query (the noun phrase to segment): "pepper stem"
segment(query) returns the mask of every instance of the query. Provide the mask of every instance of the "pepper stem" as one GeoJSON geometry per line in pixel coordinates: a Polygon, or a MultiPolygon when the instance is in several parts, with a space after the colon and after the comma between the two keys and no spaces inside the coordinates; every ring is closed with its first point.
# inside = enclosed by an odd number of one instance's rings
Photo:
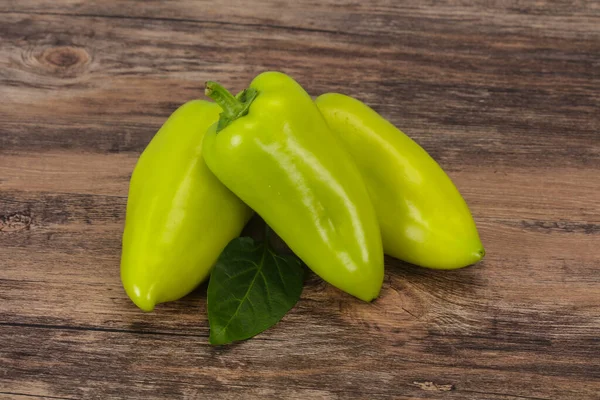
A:
{"type": "Polygon", "coordinates": [[[248,113],[250,106],[258,94],[257,90],[253,88],[248,88],[241,92],[236,96],[234,96],[225,88],[216,82],[212,81],[207,81],[205,84],[205,95],[211,98],[223,109],[217,127],[217,132],[218,132],[237,119],[244,116],[248,113]]]}

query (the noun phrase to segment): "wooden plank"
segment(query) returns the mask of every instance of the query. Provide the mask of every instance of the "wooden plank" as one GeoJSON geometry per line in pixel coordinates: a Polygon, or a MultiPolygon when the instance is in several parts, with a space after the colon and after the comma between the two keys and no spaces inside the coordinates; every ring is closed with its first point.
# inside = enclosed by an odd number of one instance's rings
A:
{"type": "Polygon", "coordinates": [[[287,13],[282,13],[281,4],[265,0],[254,0],[251,7],[240,7],[236,2],[223,2],[216,6],[212,2],[179,0],[171,1],[155,1],[152,7],[139,7],[139,2],[132,0],[119,0],[106,4],[68,0],[57,2],[50,0],[6,0],[0,10],[6,12],[18,12],[34,15],[42,13],[52,13],[62,15],[82,15],[129,19],[211,21],[216,23],[232,25],[239,24],[253,25],[257,29],[272,26],[290,30],[295,29],[333,31],[339,33],[401,35],[417,27],[415,22],[425,23],[433,28],[443,27],[448,31],[465,32],[474,29],[478,31],[498,33],[513,33],[523,35],[545,36],[541,31],[556,35],[575,36],[586,36],[598,30],[598,25],[593,23],[600,17],[600,13],[593,0],[578,1],[576,5],[569,1],[558,1],[551,3],[535,3],[515,4],[500,0],[496,0],[483,3],[451,0],[440,1],[428,0],[417,3],[388,0],[379,0],[366,3],[348,1],[328,2],[297,1],[285,5],[287,13]]]}
{"type": "Polygon", "coordinates": [[[5,100],[0,105],[0,121],[10,128],[0,138],[0,150],[70,148],[88,151],[141,151],[169,113],[186,100],[201,97],[202,82],[214,78],[240,90],[261,70],[278,67],[295,76],[314,95],[329,91],[344,91],[366,101],[418,140],[439,159],[455,165],[471,166],[486,162],[551,166],[559,156],[567,165],[599,167],[600,140],[596,134],[600,124],[596,112],[600,99],[600,81],[596,66],[600,58],[600,31],[597,27],[575,39],[536,37],[523,45],[524,36],[507,36],[500,31],[484,32],[474,38],[450,35],[436,25],[431,28],[441,37],[431,41],[431,31],[418,30],[387,37],[285,29],[279,27],[233,26],[202,22],[138,18],[110,18],[86,14],[62,15],[1,12],[0,55],[6,66],[1,78],[5,100]],[[379,71],[375,77],[355,73],[364,70],[379,71]],[[538,71],[552,71],[552,79],[538,71]]]}
{"type": "MultiPolygon", "coordinates": [[[[128,192],[129,181],[139,155],[135,153],[120,153],[102,154],[60,150],[56,151],[35,152],[27,151],[4,153],[0,156],[0,190],[7,191],[93,194],[101,194],[109,196],[117,196],[125,198],[128,192]]],[[[23,199],[27,201],[26,193],[22,193],[23,199]]],[[[20,199],[10,197],[16,202],[20,199]]]]}
{"type": "MultiPolygon", "coordinates": [[[[131,397],[179,397],[204,395],[229,398],[242,395],[251,398],[362,398],[438,398],[440,392],[456,399],[502,399],[521,398],[532,399],[564,397],[593,398],[598,386],[572,376],[543,376],[535,371],[536,367],[508,369],[494,367],[490,362],[486,367],[465,369],[443,362],[433,363],[407,360],[390,351],[379,353],[378,341],[347,329],[323,329],[307,334],[294,347],[283,337],[272,337],[268,340],[256,339],[228,349],[213,349],[200,345],[195,337],[72,330],[59,330],[40,327],[6,327],[0,333],[2,340],[13,344],[12,348],[25,348],[29,341],[41,339],[46,344],[35,351],[9,354],[4,364],[12,367],[0,382],[7,382],[6,391],[18,391],[18,387],[32,387],[36,394],[53,394],[61,397],[76,398],[84,396],[86,391],[101,392],[106,396],[131,397]],[[520,396],[524,385],[530,385],[535,396],[520,396]],[[344,335],[348,344],[344,345],[334,339],[338,335],[344,335]],[[437,386],[438,390],[428,390],[427,381],[437,386]]],[[[452,360],[463,364],[469,353],[457,354],[452,360]]],[[[521,358],[502,355],[510,363],[521,358]]],[[[565,365],[564,370],[576,371],[578,367],[565,365]]],[[[408,346],[398,341],[396,349],[404,349],[408,346]]],[[[485,357],[495,352],[477,352],[485,357]]]]}
{"type": "MultiPolygon", "coordinates": [[[[469,168],[440,161],[474,211],[475,217],[494,217],[500,219],[524,219],[524,227],[531,229],[545,229],[534,224],[556,223],[553,229],[576,229],[598,231],[595,225],[600,222],[598,211],[600,207],[600,182],[596,179],[600,171],[592,168],[573,168],[559,163],[554,168],[544,167],[521,168],[482,163],[475,168],[469,168]],[[580,223],[579,227],[560,224],[569,222],[580,223]]],[[[7,192],[21,192],[22,200],[32,202],[35,198],[29,199],[27,192],[47,192],[88,195],[95,194],[122,197],[121,204],[125,204],[130,177],[139,153],[102,154],[60,150],[34,152],[26,151],[5,153],[0,156],[0,190],[7,192]]],[[[5,193],[6,204],[17,202],[19,198],[5,193]]]]}

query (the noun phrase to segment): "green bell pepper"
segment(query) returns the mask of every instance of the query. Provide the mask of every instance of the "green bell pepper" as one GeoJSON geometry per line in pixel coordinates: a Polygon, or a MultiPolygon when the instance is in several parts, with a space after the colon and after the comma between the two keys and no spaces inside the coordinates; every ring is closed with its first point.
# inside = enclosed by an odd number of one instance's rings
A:
{"type": "Polygon", "coordinates": [[[379,295],[383,279],[383,252],[380,233],[375,212],[359,170],[335,138],[311,98],[297,82],[282,73],[266,72],[255,78],[249,88],[235,97],[214,82],[207,82],[206,93],[224,109],[220,119],[207,133],[204,141],[203,156],[210,170],[233,192],[260,215],[267,223],[315,273],[336,287],[365,301],[371,301],[379,295]]]}
{"type": "Polygon", "coordinates": [[[217,120],[221,110],[219,106],[210,102],[195,100],[184,104],[174,112],[154,137],[140,157],[131,178],[122,245],[121,272],[122,283],[128,295],[135,304],[144,311],[151,311],[156,304],[179,299],[190,292],[207,277],[221,252],[232,239],[238,236],[251,215],[251,210],[219,181],[209,170],[201,157],[202,141],[207,128],[217,120]]]}
{"type": "Polygon", "coordinates": [[[341,94],[330,93],[319,96],[315,102],[330,127],[352,156],[362,172],[378,216],[385,253],[416,265],[437,269],[456,269],[475,263],[482,259],[485,253],[474,222],[466,203],[448,176],[423,148],[362,102],[341,94]]]}

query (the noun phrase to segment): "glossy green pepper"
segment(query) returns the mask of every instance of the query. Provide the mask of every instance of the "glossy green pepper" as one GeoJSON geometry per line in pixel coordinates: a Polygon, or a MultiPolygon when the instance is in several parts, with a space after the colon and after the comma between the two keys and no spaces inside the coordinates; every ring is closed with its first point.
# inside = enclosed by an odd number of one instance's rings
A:
{"type": "Polygon", "coordinates": [[[221,110],[219,106],[211,102],[196,100],[184,104],[174,112],[154,137],[140,157],[134,170],[130,184],[122,249],[121,270],[122,283],[128,295],[135,304],[144,311],[151,311],[156,304],[179,299],[190,292],[207,277],[221,252],[230,240],[238,236],[251,215],[251,210],[223,185],[218,180],[209,170],[201,157],[202,141],[207,128],[216,121],[221,110]]]}
{"type": "Polygon", "coordinates": [[[474,222],[466,203],[448,176],[423,148],[362,102],[341,94],[329,93],[318,97],[315,102],[330,127],[354,159],[362,173],[375,207],[381,228],[384,250],[387,254],[419,266],[437,269],[456,269],[475,263],[482,259],[485,253],[474,222]]]}
{"type": "Polygon", "coordinates": [[[365,301],[370,301],[378,296],[383,281],[383,252],[380,233],[374,209],[357,167],[335,138],[309,95],[291,78],[281,73],[265,72],[254,79],[249,88],[236,98],[214,82],[207,82],[206,94],[214,99],[224,110],[218,125],[214,126],[207,132],[204,143],[203,156],[211,171],[231,190],[262,217],[267,223],[315,273],[336,287],[365,301]]]}

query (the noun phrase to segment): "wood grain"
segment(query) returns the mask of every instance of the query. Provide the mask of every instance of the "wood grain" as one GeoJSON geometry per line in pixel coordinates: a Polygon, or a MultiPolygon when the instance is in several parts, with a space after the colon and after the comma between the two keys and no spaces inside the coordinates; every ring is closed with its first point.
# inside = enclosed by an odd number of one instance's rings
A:
{"type": "Polygon", "coordinates": [[[117,1],[112,2],[7,0],[0,3],[0,366],[0,398],[59,398],[377,399],[600,399],[600,106],[600,8],[596,1],[470,2],[456,0],[412,2],[344,2],[300,0],[291,2],[117,1]],[[222,348],[208,346],[205,285],[179,302],[160,305],[154,313],[142,314],[126,297],[119,280],[120,244],[129,178],[137,157],[168,115],[181,103],[201,96],[203,81],[213,79],[240,90],[257,74],[270,68],[291,74],[313,95],[335,90],[363,99],[426,148],[450,174],[471,207],[488,254],[478,266],[451,272],[428,271],[388,258],[382,297],[366,305],[309,275],[301,301],[277,326],[246,342],[222,348]]]}

